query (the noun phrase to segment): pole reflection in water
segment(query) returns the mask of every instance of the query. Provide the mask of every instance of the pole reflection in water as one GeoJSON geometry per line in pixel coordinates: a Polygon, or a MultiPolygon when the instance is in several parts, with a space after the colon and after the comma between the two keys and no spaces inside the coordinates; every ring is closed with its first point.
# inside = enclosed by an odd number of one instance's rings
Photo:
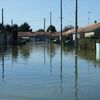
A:
{"type": "Polygon", "coordinates": [[[61,45],[61,50],[60,54],[61,52],[61,56],[60,69],[60,85],[61,93],[63,93],[63,85],[62,87],[63,81],[63,76],[62,69],[63,71],[62,66],[62,42],[61,45]]]}
{"type": "Polygon", "coordinates": [[[52,72],[52,43],[50,41],[50,72],[52,72]]]}
{"type": "Polygon", "coordinates": [[[46,64],[45,52],[45,47],[46,49],[45,43],[45,39],[44,41],[44,64],[46,64]]]}
{"type": "Polygon", "coordinates": [[[2,36],[1,43],[1,52],[2,56],[1,54],[2,58],[2,78],[4,78],[4,48],[3,44],[2,40],[3,42],[3,38],[2,36]]]}
{"type": "Polygon", "coordinates": [[[75,53],[75,94],[76,100],[79,100],[79,95],[78,82],[78,50],[76,48],[75,53]]]}
{"type": "Polygon", "coordinates": [[[56,53],[55,52],[55,47],[54,42],[53,44],[50,40],[49,48],[50,58],[50,72],[52,72],[52,68],[53,56],[54,58],[56,53]]]}
{"type": "Polygon", "coordinates": [[[3,59],[2,66],[2,77],[4,80],[4,61],[3,59]]]}

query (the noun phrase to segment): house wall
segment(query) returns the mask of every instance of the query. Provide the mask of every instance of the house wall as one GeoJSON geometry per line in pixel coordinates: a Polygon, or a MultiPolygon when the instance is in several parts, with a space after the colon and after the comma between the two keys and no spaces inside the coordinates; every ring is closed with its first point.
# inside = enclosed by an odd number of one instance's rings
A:
{"type": "MultiPolygon", "coordinates": [[[[80,37],[80,35],[78,33],[77,36],[78,40],[80,37]]],[[[73,34],[73,40],[75,40],[75,34],[73,34]]]]}
{"type": "Polygon", "coordinates": [[[49,40],[49,36],[43,35],[37,35],[36,37],[36,41],[40,41],[49,40]]]}
{"type": "Polygon", "coordinates": [[[98,39],[100,39],[100,29],[96,31],[95,32],[95,36],[94,37],[98,39]]]}
{"type": "Polygon", "coordinates": [[[80,38],[85,38],[85,34],[84,33],[80,33],[79,32],[80,38]]]}
{"type": "Polygon", "coordinates": [[[80,34],[80,38],[91,38],[100,39],[100,29],[96,29],[96,30],[84,33],[85,32],[82,33],[78,33],[80,34]]]}
{"type": "Polygon", "coordinates": [[[90,38],[94,37],[95,33],[96,32],[88,32],[86,33],[85,34],[85,38],[90,38]]]}

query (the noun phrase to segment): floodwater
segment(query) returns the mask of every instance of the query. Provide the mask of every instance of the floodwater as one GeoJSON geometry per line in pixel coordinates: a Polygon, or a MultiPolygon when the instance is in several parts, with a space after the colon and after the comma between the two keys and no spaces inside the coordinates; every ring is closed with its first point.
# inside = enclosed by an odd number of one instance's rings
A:
{"type": "Polygon", "coordinates": [[[18,46],[12,46],[14,47],[9,46],[4,48],[3,52],[0,51],[0,100],[100,100],[100,59],[96,59],[96,53],[95,51],[85,50],[78,50],[77,56],[75,56],[75,50],[71,47],[66,46],[61,48],[61,46],[56,44],[45,43],[27,43],[29,44],[18,46]]]}

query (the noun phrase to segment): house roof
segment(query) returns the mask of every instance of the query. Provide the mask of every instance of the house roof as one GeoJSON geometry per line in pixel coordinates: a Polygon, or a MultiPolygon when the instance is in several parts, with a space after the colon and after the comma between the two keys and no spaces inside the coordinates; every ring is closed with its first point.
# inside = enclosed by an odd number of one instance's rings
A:
{"type": "Polygon", "coordinates": [[[100,22],[95,24],[94,24],[84,30],[84,33],[89,32],[95,31],[99,29],[100,29],[100,22]]]}
{"type": "Polygon", "coordinates": [[[41,36],[45,35],[46,36],[51,36],[49,35],[54,36],[59,36],[60,34],[60,32],[52,32],[54,33],[46,32],[18,32],[18,36],[21,37],[28,37],[37,36],[41,36]]]}
{"type": "Polygon", "coordinates": [[[61,34],[61,32],[55,32],[51,33],[51,36],[60,36],[61,34]]]}
{"type": "Polygon", "coordinates": [[[90,25],[85,26],[78,29],[78,32],[81,33],[82,33],[87,29],[91,28],[94,24],[90,24],[90,25]]]}
{"type": "Polygon", "coordinates": [[[36,35],[32,33],[34,32],[18,32],[18,36],[21,37],[29,37],[34,36],[36,35]]]}
{"type": "MultiPolygon", "coordinates": [[[[99,23],[91,24],[84,27],[82,27],[78,29],[78,33],[83,33],[96,31],[96,30],[100,29],[100,21],[99,23]]],[[[67,35],[74,34],[75,33],[75,29],[71,29],[71,30],[64,32],[63,31],[63,35],[67,35]]]]}
{"type": "Polygon", "coordinates": [[[40,36],[44,35],[48,35],[49,37],[50,33],[51,32],[33,32],[36,36],[40,35],[40,36]]]}
{"type": "Polygon", "coordinates": [[[62,33],[64,34],[62,35],[67,35],[74,34],[75,33],[75,29],[71,29],[62,33]]]}

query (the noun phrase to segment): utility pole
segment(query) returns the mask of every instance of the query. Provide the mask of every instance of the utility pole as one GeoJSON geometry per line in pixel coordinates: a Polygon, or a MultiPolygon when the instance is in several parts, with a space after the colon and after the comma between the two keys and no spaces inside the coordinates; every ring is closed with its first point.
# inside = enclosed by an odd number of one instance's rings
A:
{"type": "Polygon", "coordinates": [[[4,42],[3,34],[4,28],[3,30],[4,22],[4,9],[2,7],[2,29],[1,42],[1,47],[2,59],[2,78],[4,78],[4,48],[3,43],[4,45],[3,41],[4,42]]]}
{"type": "Polygon", "coordinates": [[[44,17],[44,33],[45,31],[45,27],[46,19],[44,17]]]}
{"type": "Polygon", "coordinates": [[[50,10],[50,27],[52,24],[52,12],[50,10]]]}
{"type": "Polygon", "coordinates": [[[62,43],[62,0],[61,1],[60,5],[61,3],[61,9],[60,13],[61,19],[61,45],[62,43]]]}
{"type": "Polygon", "coordinates": [[[77,89],[78,85],[78,65],[77,67],[78,61],[77,63],[78,55],[78,0],[75,0],[75,95],[77,99],[79,99],[78,94],[78,87],[77,89]]]}
{"type": "Polygon", "coordinates": [[[2,7],[2,27],[4,24],[4,9],[2,7]]]}
{"type": "Polygon", "coordinates": [[[46,19],[44,17],[44,65],[46,61],[46,60],[45,57],[46,59],[45,54],[45,25],[46,19]]]}
{"type": "Polygon", "coordinates": [[[61,85],[60,83],[61,93],[63,89],[62,87],[63,77],[63,69],[62,62],[63,64],[62,60],[63,62],[62,57],[62,41],[63,43],[62,38],[62,0],[60,2],[60,8],[61,6],[60,11],[60,18],[61,18],[60,22],[61,26],[60,25],[61,29],[61,62],[60,69],[60,73],[61,85]]]}
{"type": "Polygon", "coordinates": [[[11,19],[11,26],[13,26],[13,19],[11,19]]]}
{"type": "Polygon", "coordinates": [[[78,0],[75,0],[75,48],[78,48],[78,0]]]}

